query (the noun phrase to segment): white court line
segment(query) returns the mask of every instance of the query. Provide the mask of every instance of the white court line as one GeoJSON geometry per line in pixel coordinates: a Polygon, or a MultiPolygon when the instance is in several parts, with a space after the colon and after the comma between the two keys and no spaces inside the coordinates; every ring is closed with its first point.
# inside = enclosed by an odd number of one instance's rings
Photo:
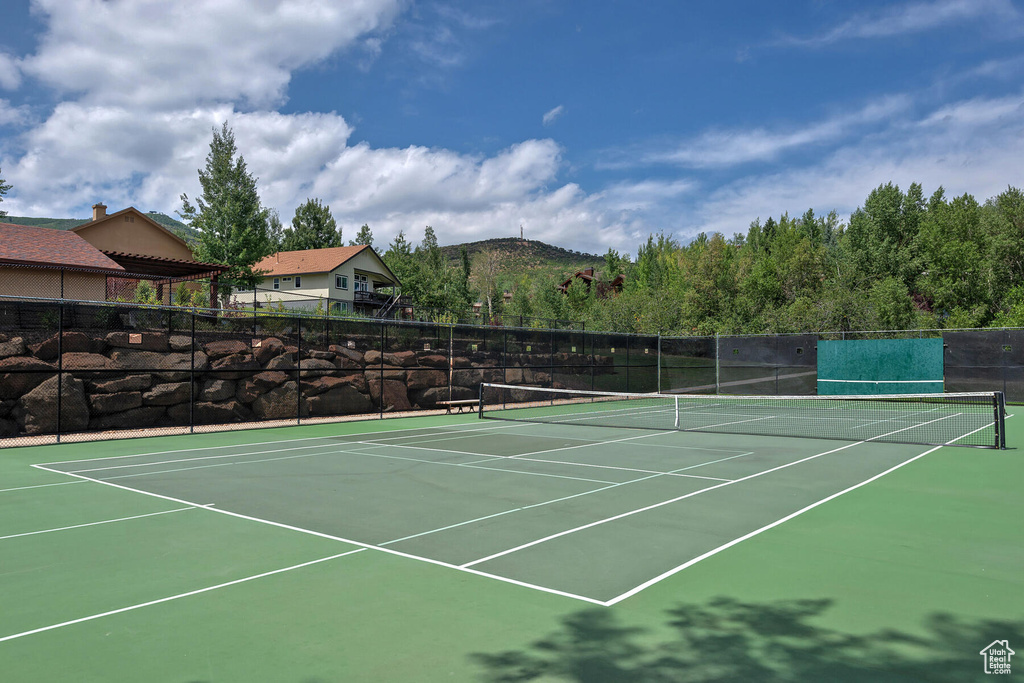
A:
{"type": "MultiPolygon", "coordinates": [[[[182,453],[200,451],[209,451],[230,448],[244,448],[252,446],[269,445],[315,440],[332,440],[336,442],[340,439],[350,436],[363,437],[375,434],[389,434],[395,432],[401,432],[443,429],[452,429],[463,425],[437,425],[432,426],[404,428],[378,432],[364,432],[356,434],[343,434],[328,436],[306,437],[214,446],[208,446],[141,453],[96,458],[59,461],[44,463],[46,465],[55,465],[71,463],[80,463],[127,458],[134,458],[175,453],[182,453]]],[[[512,428],[516,425],[488,425],[478,428],[454,430],[450,433],[471,432],[483,432],[500,429],[512,428]]],[[[414,436],[394,438],[416,438],[414,436]]],[[[219,434],[230,434],[230,432],[222,432],[219,434]]],[[[55,470],[61,474],[65,471],[55,470]]]]}
{"type": "MultiPolygon", "coordinates": [[[[414,450],[423,450],[483,457],[487,459],[474,461],[467,463],[447,463],[413,459],[420,462],[471,467],[481,467],[479,463],[493,462],[497,459],[506,460],[520,460],[585,467],[596,467],[615,470],[630,471],[647,474],[651,473],[668,474],[667,472],[657,472],[638,468],[618,467],[577,463],[569,461],[546,460],[528,457],[537,454],[576,449],[598,447],[613,443],[650,437],[673,432],[655,432],[625,438],[595,442],[591,441],[576,445],[519,454],[509,456],[430,448],[410,445],[388,444],[381,444],[374,442],[368,442],[364,445],[372,447],[404,448],[414,450]]],[[[694,475],[674,475],[682,477],[728,481],[727,479],[694,475]]],[[[506,468],[484,467],[482,468],[505,472],[517,472],[506,468]]],[[[594,481],[598,483],[614,483],[605,481],[584,479],[579,479],[583,481],[594,481]]],[[[379,456],[398,458],[400,456],[379,456]]],[[[572,479],[577,477],[562,477],[572,479]]]]}
{"type": "MultiPolygon", "coordinates": [[[[622,482],[615,483],[608,486],[555,499],[532,504],[453,524],[443,527],[407,536],[379,544],[384,546],[440,532],[509,514],[556,503],[608,490],[617,487],[649,480],[659,477],[671,475],[684,469],[702,466],[709,463],[702,463],[670,472],[656,472],[648,476],[622,482]]],[[[733,458],[742,456],[732,456],[733,458]]]]}
{"type": "MultiPolygon", "coordinates": [[[[936,446],[865,480],[824,498],[773,522],[711,550],[655,577],[624,593],[605,602],[605,606],[611,606],[697,563],[729,548],[743,541],[760,534],[840,496],[863,486],[943,447],[936,446]]],[[[969,436],[990,426],[986,425],[961,436],[956,440],[969,436]]],[[[946,444],[953,444],[955,440],[946,444]]]]}
{"type": "Polygon", "coordinates": [[[93,620],[200,594],[227,587],[305,567],[361,552],[366,548],[357,549],[295,565],[250,576],[195,590],[112,610],[22,632],[0,637],[0,643],[93,620]]]}
{"type": "Polygon", "coordinates": [[[37,485],[23,486],[4,489],[0,489],[0,493],[39,488],[68,485],[71,484],[80,484],[85,482],[78,480],[68,481],[37,485]]]}
{"type": "Polygon", "coordinates": [[[34,531],[4,536],[0,536],[0,541],[15,538],[42,534],[107,524],[168,514],[195,509],[194,507],[186,507],[157,512],[99,521],[68,526],[34,531]]]}
{"type": "MultiPolygon", "coordinates": [[[[538,476],[605,484],[614,483],[609,481],[545,473],[512,470],[465,463],[452,463],[399,456],[368,453],[357,450],[334,449],[327,451],[269,458],[249,458],[239,461],[207,464],[104,477],[103,481],[126,479],[220,467],[241,466],[303,458],[338,455],[350,455],[409,461],[427,464],[473,468],[525,476],[538,476]]],[[[106,468],[97,468],[93,470],[72,470],[65,473],[75,475],[84,472],[126,469],[133,466],[117,466],[106,468]]],[[[148,464],[169,464],[195,462],[206,458],[188,458],[175,461],[168,461],[148,464]]],[[[228,456],[211,456],[211,458],[241,457],[242,453],[228,456]]],[[[346,445],[361,445],[357,442],[347,442],[346,445]]],[[[364,445],[375,446],[380,445],[370,442],[364,445]]]]}
{"type": "Polygon", "coordinates": [[[603,605],[602,601],[587,597],[478,570],[463,568],[457,565],[430,558],[415,555],[359,541],[239,513],[174,497],[134,488],[107,481],[49,469],[45,465],[35,464],[33,467],[46,471],[63,474],[99,484],[203,509],[212,512],[318,537],[354,545],[360,548],[374,550],[387,554],[414,560],[508,583],[586,602],[592,604],[603,605]]]}
{"type": "MultiPolygon", "coordinates": [[[[674,503],[709,491],[736,484],[827,455],[905,430],[906,428],[836,448],[756,473],[731,481],[722,483],[712,486],[671,499],[599,520],[538,539],[461,565],[465,568],[470,567],[564,536],[607,523],[674,503]]],[[[954,416],[946,416],[932,422],[950,418],[954,416]]]]}

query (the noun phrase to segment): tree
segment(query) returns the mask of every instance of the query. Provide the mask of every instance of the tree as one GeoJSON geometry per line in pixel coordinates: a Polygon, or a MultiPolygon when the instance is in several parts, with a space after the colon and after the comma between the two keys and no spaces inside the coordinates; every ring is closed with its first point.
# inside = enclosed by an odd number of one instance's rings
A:
{"type": "Polygon", "coordinates": [[[342,246],[341,232],[338,228],[328,206],[324,204],[318,199],[307,199],[307,201],[298,207],[292,220],[292,227],[284,229],[281,250],[286,251],[295,251],[336,247],[342,246]]]}
{"type": "Polygon", "coordinates": [[[494,315],[493,303],[497,288],[497,284],[502,268],[502,254],[495,249],[484,249],[476,254],[473,260],[473,277],[477,289],[483,297],[488,307],[488,315],[494,315]]]}
{"type": "Polygon", "coordinates": [[[364,224],[357,233],[354,240],[350,241],[349,246],[357,246],[364,245],[373,246],[373,237],[372,232],[368,225],[369,224],[364,224]]]}
{"type": "Polygon", "coordinates": [[[253,287],[262,279],[252,268],[256,262],[273,252],[274,246],[269,233],[269,212],[261,206],[256,184],[257,180],[248,172],[244,158],[240,155],[235,159],[237,150],[233,133],[225,121],[220,131],[214,130],[205,168],[198,170],[202,193],[193,206],[186,195],[182,194],[183,209],[178,213],[184,221],[199,232],[199,242],[195,252],[198,260],[229,265],[232,269],[225,273],[221,293],[225,301],[230,295],[232,286],[253,287]]]}
{"type": "MultiPolygon", "coordinates": [[[[12,184],[6,183],[2,177],[0,177],[0,202],[2,202],[3,198],[12,187],[12,184]]],[[[0,210],[0,217],[4,217],[7,216],[7,212],[3,210],[0,210]]],[[[2,169],[0,169],[0,173],[2,173],[2,169]]]]}

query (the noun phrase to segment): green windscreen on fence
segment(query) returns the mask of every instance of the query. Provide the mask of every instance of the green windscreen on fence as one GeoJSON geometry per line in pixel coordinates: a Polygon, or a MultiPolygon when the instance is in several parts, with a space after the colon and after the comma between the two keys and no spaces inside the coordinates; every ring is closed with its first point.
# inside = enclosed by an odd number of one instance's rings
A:
{"type": "Polygon", "coordinates": [[[817,384],[818,394],[848,395],[900,394],[942,393],[944,389],[943,376],[943,340],[939,338],[924,339],[902,339],[819,341],[817,355],[818,367],[817,384]]]}

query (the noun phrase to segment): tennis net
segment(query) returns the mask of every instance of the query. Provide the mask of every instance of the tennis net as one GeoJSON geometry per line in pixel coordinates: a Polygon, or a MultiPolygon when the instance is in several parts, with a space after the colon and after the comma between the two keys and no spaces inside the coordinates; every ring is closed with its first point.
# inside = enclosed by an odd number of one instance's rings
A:
{"type": "Polygon", "coordinates": [[[1002,392],[851,396],[757,396],[611,393],[484,383],[481,387],[480,418],[576,425],[714,432],[720,433],[920,444],[1005,448],[1004,420],[1005,406],[1002,392]]]}

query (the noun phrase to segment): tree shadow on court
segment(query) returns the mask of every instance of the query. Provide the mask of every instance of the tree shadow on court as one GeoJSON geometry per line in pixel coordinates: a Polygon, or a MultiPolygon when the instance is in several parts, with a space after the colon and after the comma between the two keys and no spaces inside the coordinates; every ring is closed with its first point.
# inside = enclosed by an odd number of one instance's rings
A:
{"type": "Polygon", "coordinates": [[[531,644],[529,649],[469,655],[483,669],[481,679],[495,683],[515,683],[540,679],[597,683],[629,683],[759,681],[778,683],[827,680],[853,683],[911,681],[962,681],[985,677],[980,650],[994,640],[1009,640],[1011,647],[1024,641],[1024,621],[969,621],[946,613],[929,616],[917,635],[886,629],[858,636],[814,624],[834,603],[829,600],[795,600],[751,604],[730,598],[715,598],[704,604],[681,604],[667,611],[666,628],[649,629],[621,624],[612,609],[587,609],[565,617],[559,630],[531,644]]]}

